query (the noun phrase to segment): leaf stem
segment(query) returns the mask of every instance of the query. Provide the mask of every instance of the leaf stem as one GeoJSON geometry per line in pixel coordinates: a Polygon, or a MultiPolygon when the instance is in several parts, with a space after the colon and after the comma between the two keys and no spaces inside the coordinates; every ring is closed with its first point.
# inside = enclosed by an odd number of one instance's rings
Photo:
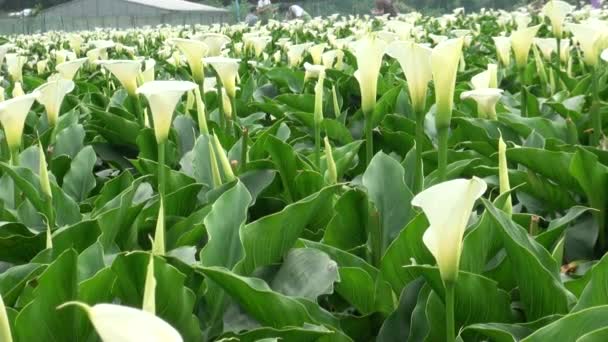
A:
{"type": "Polygon", "coordinates": [[[454,290],[455,286],[454,282],[449,281],[444,283],[445,287],[445,298],[446,320],[446,342],[455,342],[455,329],[454,310],[455,292],[454,290]]]}
{"type": "Polygon", "coordinates": [[[164,197],[165,193],[165,142],[159,142],[157,146],[158,146],[158,190],[159,196],[164,197]]]}
{"type": "Polygon", "coordinates": [[[241,146],[240,169],[240,173],[242,173],[246,171],[247,164],[248,148],[247,142],[249,135],[248,129],[245,126],[242,131],[241,146]]]}
{"type": "Polygon", "coordinates": [[[365,113],[365,128],[366,150],[366,165],[370,164],[373,157],[373,137],[372,116],[373,112],[370,111],[369,113],[365,113]]]}
{"type": "Polygon", "coordinates": [[[590,110],[590,114],[593,128],[593,132],[591,138],[591,145],[596,147],[599,143],[602,135],[602,120],[600,111],[599,88],[599,73],[597,68],[593,68],[592,73],[592,104],[590,110]]]}
{"type": "Polygon", "coordinates": [[[525,77],[525,68],[519,68],[519,75],[521,86],[521,91],[520,96],[521,102],[520,106],[521,114],[522,117],[526,117],[528,116],[527,109],[527,89],[525,89],[526,84],[525,77]]]}
{"type": "MultiPolygon", "coordinates": [[[[12,166],[14,167],[18,167],[19,163],[19,149],[18,147],[16,148],[10,148],[10,161],[12,166]]],[[[19,188],[16,185],[14,181],[13,182],[14,209],[17,210],[20,204],[20,200],[21,196],[19,188]]]]}
{"type": "Polygon", "coordinates": [[[415,149],[416,165],[414,183],[414,187],[413,192],[416,194],[423,190],[423,171],[422,148],[424,137],[424,118],[425,116],[423,112],[417,112],[416,115],[415,149]]]}
{"type": "Polygon", "coordinates": [[[139,95],[131,95],[132,103],[134,108],[136,118],[137,118],[139,124],[142,128],[145,127],[145,121],[141,105],[141,101],[139,97],[139,95]]]}
{"type": "Polygon", "coordinates": [[[315,164],[320,171],[321,167],[321,131],[320,124],[316,121],[314,122],[315,146],[315,152],[314,150],[315,158],[315,164]]]}
{"type": "Polygon", "coordinates": [[[446,180],[447,174],[448,150],[448,139],[449,127],[444,127],[439,129],[437,135],[438,133],[438,177],[440,183],[446,180]]]}

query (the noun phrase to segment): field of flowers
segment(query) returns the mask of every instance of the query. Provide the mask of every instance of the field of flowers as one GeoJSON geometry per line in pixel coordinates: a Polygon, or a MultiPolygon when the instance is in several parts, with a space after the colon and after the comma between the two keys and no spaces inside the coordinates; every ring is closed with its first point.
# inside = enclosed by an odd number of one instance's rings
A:
{"type": "Polygon", "coordinates": [[[561,1],[549,1],[540,12],[523,9],[512,12],[488,10],[466,15],[461,9],[437,18],[408,12],[395,19],[339,16],[253,26],[225,25],[108,30],[2,37],[0,108],[0,342],[303,341],[472,341],[579,342],[608,341],[608,257],[602,257],[608,249],[608,141],[603,133],[608,119],[608,20],[608,11],[574,8],[561,1]]]}

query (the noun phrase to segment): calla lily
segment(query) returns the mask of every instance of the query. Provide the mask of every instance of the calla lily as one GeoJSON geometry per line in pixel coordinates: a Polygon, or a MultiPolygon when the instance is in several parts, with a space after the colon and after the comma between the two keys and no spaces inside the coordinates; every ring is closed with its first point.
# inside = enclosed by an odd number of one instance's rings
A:
{"type": "Polygon", "coordinates": [[[304,52],[312,46],[312,43],[302,43],[304,44],[293,45],[289,45],[287,55],[288,59],[288,63],[290,67],[298,67],[302,61],[303,60],[304,52]]]}
{"type": "Polygon", "coordinates": [[[462,246],[462,239],[475,202],[483,195],[488,185],[481,179],[475,177],[471,179],[457,179],[441,183],[431,187],[416,195],[411,202],[413,206],[420,207],[425,214],[430,224],[423,236],[423,241],[425,245],[435,258],[443,281],[452,283],[457,280],[462,246]]]}
{"type": "MultiPolygon", "coordinates": [[[[38,173],[40,181],[40,187],[43,194],[47,197],[47,201],[52,198],[52,193],[49,176],[47,168],[47,163],[45,154],[44,149],[39,141],[38,147],[39,155],[39,173],[38,173]]],[[[46,223],[50,225],[50,221],[46,223]]]]}
{"type": "Polygon", "coordinates": [[[107,342],[121,341],[122,342],[183,342],[182,338],[176,329],[160,318],[148,312],[130,307],[112,304],[98,304],[91,307],[84,303],[76,302],[68,302],[58,308],[62,308],[71,305],[76,305],[84,310],[94,326],[102,341],[107,342]]]}
{"type": "Polygon", "coordinates": [[[387,54],[398,60],[407,80],[411,103],[413,108],[416,113],[422,113],[425,109],[428,84],[432,77],[432,73],[430,59],[432,52],[430,48],[411,42],[398,41],[390,44],[387,48],[387,54]]]}
{"type": "Polygon", "coordinates": [[[41,60],[36,63],[37,71],[38,75],[41,75],[45,73],[48,69],[48,59],[43,59],[45,60],[41,60]]]}
{"type": "Polygon", "coordinates": [[[461,99],[473,99],[477,103],[478,109],[478,115],[482,118],[488,118],[494,120],[496,119],[496,111],[495,107],[502,95],[503,91],[502,89],[492,88],[484,88],[463,92],[461,95],[461,99]]]}
{"type": "Polygon", "coordinates": [[[317,64],[317,65],[322,63],[322,55],[324,51],[327,46],[327,44],[323,43],[322,44],[318,44],[313,46],[309,49],[309,52],[312,58],[313,62],[313,64],[317,64]]]}
{"type": "Polygon", "coordinates": [[[602,31],[597,26],[590,24],[568,24],[567,27],[569,31],[573,34],[575,40],[578,41],[580,48],[583,53],[583,59],[586,64],[593,67],[597,65],[601,47],[602,31]]]}
{"type": "Polygon", "coordinates": [[[230,98],[227,93],[225,88],[222,88],[221,93],[222,104],[225,117],[229,122],[232,118],[233,112],[233,109],[230,98]]]}
{"type": "Polygon", "coordinates": [[[535,37],[534,42],[540,51],[542,55],[545,60],[550,62],[553,52],[557,51],[557,39],[553,38],[536,38],[535,37]]]}
{"type": "Polygon", "coordinates": [[[75,54],[79,54],[81,50],[82,44],[84,43],[84,39],[79,35],[78,34],[74,34],[69,37],[69,43],[70,47],[74,52],[75,54]]]}
{"type": "Polygon", "coordinates": [[[324,65],[326,69],[334,68],[338,70],[342,70],[343,66],[344,51],[336,49],[335,50],[331,50],[324,53],[322,56],[323,65],[324,65]]]}
{"type": "Polygon", "coordinates": [[[59,72],[63,79],[69,80],[73,80],[74,77],[78,71],[87,60],[87,58],[82,58],[62,63],[56,66],[56,70],[59,72]]]}
{"type": "Polygon", "coordinates": [[[325,178],[328,184],[336,184],[338,180],[337,171],[337,167],[333,157],[332,147],[327,136],[324,139],[325,151],[327,170],[325,174],[325,178]]]}
{"type": "Polygon", "coordinates": [[[318,78],[321,74],[325,72],[325,66],[323,65],[314,65],[309,63],[305,63],[304,65],[305,71],[305,80],[309,79],[310,78],[318,78]]]}
{"type": "Polygon", "coordinates": [[[411,32],[413,28],[413,26],[409,23],[401,21],[395,20],[391,20],[386,23],[387,28],[400,36],[400,40],[406,41],[411,39],[411,32]]]}
{"type": "Polygon", "coordinates": [[[236,81],[240,60],[231,58],[221,57],[209,57],[205,58],[205,62],[213,67],[220,79],[223,87],[225,88],[228,95],[231,99],[234,99],[236,95],[236,81]]]}
{"type": "Polygon", "coordinates": [[[568,62],[570,55],[570,47],[571,43],[570,39],[562,39],[561,42],[560,55],[560,59],[562,63],[568,63],[568,62]]]}
{"type": "Polygon", "coordinates": [[[141,73],[142,84],[145,83],[150,82],[155,80],[155,69],[156,61],[153,59],[146,59],[144,63],[144,69],[141,73]]]}
{"type": "Polygon", "coordinates": [[[217,33],[205,33],[195,38],[204,43],[208,48],[206,56],[211,56],[209,57],[217,56],[221,55],[221,51],[225,45],[231,42],[231,39],[225,35],[217,33]]]}
{"type": "Polygon", "coordinates": [[[137,88],[137,78],[141,71],[141,62],[132,60],[104,60],[100,61],[95,62],[101,65],[108,70],[118,79],[121,84],[127,91],[130,96],[134,96],[136,92],[137,88]]]}
{"type": "Polygon", "coordinates": [[[207,55],[209,51],[209,47],[204,43],[200,41],[196,40],[188,39],[183,39],[173,39],[172,41],[177,47],[185,56],[191,69],[192,75],[196,82],[200,82],[204,79],[203,64],[202,58],[207,55]]]}
{"type": "Polygon", "coordinates": [[[471,82],[473,86],[473,89],[497,88],[498,84],[497,65],[495,64],[488,64],[487,68],[488,69],[472,77],[471,82]]]}
{"type": "Polygon", "coordinates": [[[142,310],[149,313],[154,315],[156,312],[156,302],[155,300],[157,283],[154,272],[154,254],[150,254],[150,259],[147,267],[145,283],[144,288],[144,293],[142,306],[142,310]]]}
{"type": "Polygon", "coordinates": [[[6,101],[0,102],[0,122],[4,130],[7,144],[12,151],[17,151],[21,145],[21,142],[25,121],[31,107],[36,99],[39,95],[39,93],[35,92],[30,94],[17,97],[6,101]]]}
{"type": "Polygon", "coordinates": [[[514,20],[516,24],[518,30],[521,29],[527,28],[530,23],[531,23],[532,19],[529,14],[530,13],[526,13],[516,12],[514,15],[514,20]]]}
{"type": "Polygon", "coordinates": [[[376,103],[378,79],[383,57],[384,56],[387,44],[384,41],[371,36],[367,36],[354,44],[354,54],[357,60],[358,69],[355,74],[356,79],[358,80],[361,92],[362,109],[364,113],[371,113],[376,103]]]}
{"type": "Polygon", "coordinates": [[[9,50],[13,49],[15,47],[14,44],[7,43],[0,46],[0,65],[1,65],[5,58],[5,57],[9,50]]]}
{"type": "Polygon", "coordinates": [[[14,98],[19,97],[25,95],[25,94],[22,87],[21,82],[15,82],[12,93],[12,97],[14,98]]]}
{"type": "Polygon", "coordinates": [[[196,88],[196,84],[186,81],[153,81],[145,84],[138,88],[136,94],[143,94],[147,99],[151,109],[156,139],[158,143],[163,143],[167,140],[175,108],[177,104],[185,92],[192,90],[196,88]]]}
{"type": "Polygon", "coordinates": [[[557,0],[551,0],[545,4],[542,10],[542,14],[549,18],[550,22],[551,22],[552,30],[556,38],[560,39],[562,36],[563,24],[566,17],[569,13],[570,14],[575,8],[566,2],[557,0]]]}
{"type": "Polygon", "coordinates": [[[8,71],[13,81],[17,81],[21,82],[23,79],[22,75],[22,71],[23,65],[27,62],[27,58],[23,56],[17,54],[11,53],[5,55],[8,71]]]}
{"type": "Polygon", "coordinates": [[[508,67],[511,62],[511,39],[508,37],[504,37],[493,37],[497,53],[497,56],[503,66],[508,67]]]}
{"type": "Polygon", "coordinates": [[[537,25],[531,27],[521,28],[511,34],[511,38],[510,36],[513,51],[515,56],[516,63],[519,68],[525,68],[528,58],[529,53],[533,40],[541,26],[542,25],[537,25]]]}
{"type": "Polygon", "coordinates": [[[441,35],[429,34],[429,38],[432,40],[434,45],[440,44],[441,43],[447,41],[449,37],[444,35],[441,35]]]}
{"type": "MultiPolygon", "coordinates": [[[[509,179],[506,151],[507,147],[501,135],[499,139],[498,149],[499,177],[499,186],[501,194],[507,192],[511,190],[509,179]]],[[[512,202],[511,195],[508,195],[504,210],[510,215],[512,214],[512,202]]]]}
{"type": "Polygon", "coordinates": [[[41,94],[37,99],[45,108],[48,121],[51,126],[56,126],[58,119],[60,110],[65,96],[73,90],[75,86],[74,82],[70,80],[65,80],[61,79],[61,80],[52,81],[42,85],[35,90],[41,94]]]}
{"type": "Polygon", "coordinates": [[[256,57],[260,57],[269,43],[272,41],[272,38],[267,36],[263,36],[261,37],[253,37],[248,40],[247,45],[246,43],[247,48],[252,48],[256,57]]]}
{"type": "Polygon", "coordinates": [[[462,52],[463,40],[460,38],[446,41],[440,44],[433,49],[431,55],[431,65],[435,89],[437,110],[436,119],[436,124],[437,128],[446,128],[450,125],[455,87],[456,77],[462,52]]]}
{"type": "Polygon", "coordinates": [[[13,342],[9,323],[5,305],[3,301],[1,294],[0,297],[0,341],[7,342],[13,342]]]}

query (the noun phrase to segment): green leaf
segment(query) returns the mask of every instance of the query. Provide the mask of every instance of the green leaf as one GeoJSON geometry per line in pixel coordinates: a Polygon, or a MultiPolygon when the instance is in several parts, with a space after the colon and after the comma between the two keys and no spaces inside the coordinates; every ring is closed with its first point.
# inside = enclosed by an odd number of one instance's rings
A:
{"type": "Polygon", "coordinates": [[[256,268],[278,262],[292,247],[309,223],[313,221],[321,208],[327,207],[336,187],[327,187],[317,193],[295,203],[289,205],[279,212],[262,218],[246,225],[241,231],[241,239],[245,252],[245,257],[236,267],[237,273],[247,275],[251,274],[256,268]]]}
{"type": "Polygon", "coordinates": [[[346,192],[339,198],[334,207],[335,213],[331,220],[326,227],[323,239],[323,243],[345,250],[349,250],[365,244],[367,240],[366,231],[367,211],[368,201],[365,192],[357,189],[351,189],[346,192]]]}
{"type": "Polygon", "coordinates": [[[591,277],[588,283],[585,287],[576,305],[571,312],[575,312],[596,306],[604,305],[608,305],[608,289],[605,284],[608,284],[608,255],[602,258],[590,271],[591,277]]]}
{"type": "Polygon", "coordinates": [[[523,342],[567,341],[576,341],[583,336],[598,329],[602,329],[608,326],[608,305],[604,305],[585,309],[568,315],[546,326],[541,328],[526,338],[521,341],[523,342]]]}
{"type": "Polygon", "coordinates": [[[487,201],[483,199],[486,209],[500,229],[505,249],[514,271],[512,276],[516,279],[526,315],[529,320],[535,320],[548,315],[567,313],[573,296],[563,285],[560,278],[558,266],[548,251],[528,236],[526,230],[510,220],[506,214],[487,201]]]}
{"type": "Polygon", "coordinates": [[[373,239],[380,239],[382,250],[376,252],[383,254],[383,252],[412,218],[414,214],[414,212],[410,203],[413,197],[412,193],[405,183],[404,178],[404,169],[397,161],[382,152],[375,155],[367,169],[363,175],[362,183],[366,187],[370,201],[374,204],[379,213],[381,230],[379,236],[371,237],[373,239]]]}
{"type": "Polygon", "coordinates": [[[269,285],[275,291],[291,297],[305,298],[311,301],[316,302],[319,296],[333,293],[333,287],[335,282],[340,282],[340,278],[337,265],[328,255],[319,250],[304,248],[292,249],[285,258],[279,270],[269,285]]]}
{"type": "Polygon", "coordinates": [[[95,188],[96,182],[93,171],[97,158],[95,152],[91,146],[86,146],[75,156],[71,164],[70,170],[68,171],[63,179],[63,183],[62,187],[65,192],[75,200],[80,202],[87,198],[90,191],[95,188]]]}
{"type": "Polygon", "coordinates": [[[37,285],[33,290],[33,299],[19,313],[16,319],[14,335],[18,341],[74,341],[76,337],[74,322],[75,316],[84,314],[78,312],[72,307],[57,310],[57,306],[76,299],[77,295],[77,266],[77,254],[72,250],[68,250],[56,259],[40,276],[37,281],[37,285]],[[31,328],[38,325],[37,329],[31,328]]]}

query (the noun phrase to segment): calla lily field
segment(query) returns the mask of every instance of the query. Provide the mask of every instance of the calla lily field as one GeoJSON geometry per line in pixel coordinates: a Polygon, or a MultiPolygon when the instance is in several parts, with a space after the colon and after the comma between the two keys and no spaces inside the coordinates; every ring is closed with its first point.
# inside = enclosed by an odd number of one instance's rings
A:
{"type": "Polygon", "coordinates": [[[466,13],[462,8],[438,17],[412,12],[393,17],[340,15],[282,22],[149,27],[0,36],[0,342],[301,341],[484,341],[518,341],[608,341],[608,138],[608,11],[553,0],[540,7],[466,13]]]}

